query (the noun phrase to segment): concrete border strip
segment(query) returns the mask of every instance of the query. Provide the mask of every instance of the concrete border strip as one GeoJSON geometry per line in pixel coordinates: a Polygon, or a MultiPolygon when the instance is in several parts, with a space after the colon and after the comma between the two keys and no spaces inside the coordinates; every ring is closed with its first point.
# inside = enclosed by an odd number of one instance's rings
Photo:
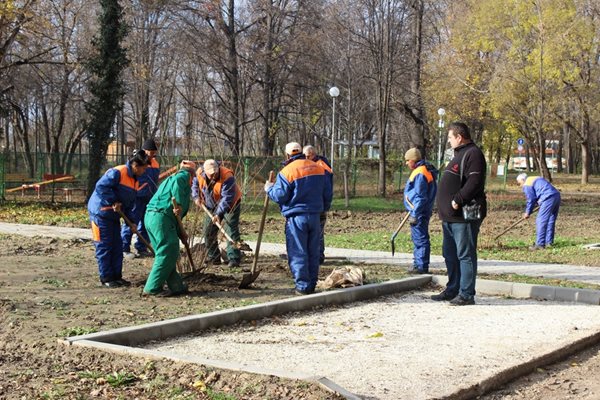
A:
{"type": "MultiPolygon", "coordinates": [[[[317,307],[349,303],[416,289],[430,282],[444,286],[448,277],[439,275],[422,275],[398,280],[326,292],[310,295],[192,316],[91,334],[71,337],[59,341],[64,344],[97,348],[105,351],[154,359],[168,359],[179,362],[192,363],[222,369],[266,375],[272,375],[288,379],[296,379],[313,382],[332,392],[337,393],[351,400],[357,400],[362,398],[345,389],[326,377],[315,376],[305,372],[273,370],[223,360],[207,359],[132,347],[153,340],[162,340],[175,336],[180,336],[214,327],[230,325],[243,321],[248,321],[291,312],[308,310],[317,307]]],[[[457,391],[443,399],[468,399],[484,394],[518,377],[526,374],[538,367],[554,363],[600,342],[600,331],[554,351],[518,365],[506,369],[493,376],[471,386],[457,391]]],[[[477,290],[482,293],[545,300],[564,301],[600,305],[600,291],[586,289],[564,288],[487,280],[477,280],[477,290]]]]}
{"type": "Polygon", "coordinates": [[[558,362],[582,350],[600,343],[600,331],[595,334],[585,337],[556,350],[515,366],[506,369],[491,377],[469,387],[461,389],[451,394],[440,399],[450,399],[455,400],[472,399],[485,394],[517,378],[525,375],[535,370],[536,368],[558,362]]]}
{"type": "Polygon", "coordinates": [[[280,300],[226,310],[195,315],[130,327],[115,329],[109,331],[71,337],[64,339],[69,343],[84,340],[90,340],[99,342],[131,346],[135,346],[145,342],[164,339],[176,336],[180,336],[214,327],[232,325],[242,321],[258,320],[270,316],[283,314],[295,311],[303,311],[311,308],[342,304],[364,300],[419,288],[431,281],[431,275],[424,275],[392,281],[318,293],[311,295],[280,300]]]}
{"type": "MultiPolygon", "coordinates": [[[[476,291],[490,295],[510,296],[516,298],[530,298],[540,300],[567,302],[596,305],[600,305],[600,290],[559,287],[511,282],[477,279],[476,286],[476,291]]],[[[445,286],[447,282],[447,276],[435,275],[432,278],[432,282],[441,286],[445,286]]]]}
{"type": "Polygon", "coordinates": [[[272,375],[289,379],[298,379],[317,383],[326,390],[337,393],[350,400],[360,400],[361,398],[337,384],[328,378],[311,375],[300,371],[287,371],[273,370],[221,360],[208,359],[154,351],[130,346],[135,346],[145,342],[183,335],[219,326],[232,325],[241,321],[255,320],[274,315],[284,314],[289,312],[309,310],[315,307],[349,303],[416,289],[431,282],[431,274],[386,282],[320,293],[312,295],[281,300],[255,305],[147,324],[134,327],[122,328],[109,331],[71,337],[60,341],[64,344],[95,348],[116,353],[156,359],[169,359],[174,361],[192,363],[223,369],[266,375],[272,375]]]}

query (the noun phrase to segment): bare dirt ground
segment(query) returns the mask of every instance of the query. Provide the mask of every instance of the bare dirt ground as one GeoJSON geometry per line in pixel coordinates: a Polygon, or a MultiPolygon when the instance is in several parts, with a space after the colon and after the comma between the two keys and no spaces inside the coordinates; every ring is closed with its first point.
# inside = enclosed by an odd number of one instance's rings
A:
{"type": "Polygon", "coordinates": [[[135,359],[79,348],[70,348],[57,341],[67,336],[160,320],[197,313],[267,301],[292,295],[292,285],[283,260],[263,258],[261,265],[266,267],[257,281],[257,289],[237,290],[242,272],[211,268],[205,276],[188,275],[186,279],[192,292],[190,297],[143,299],[140,294],[151,260],[135,260],[126,264],[123,276],[134,282],[131,288],[107,289],[99,286],[93,246],[88,242],[1,236],[0,241],[0,256],[2,266],[0,276],[0,399],[115,398],[164,399],[218,398],[255,399],[321,399],[338,397],[314,385],[271,377],[210,370],[199,366],[135,359]]]}
{"type": "MultiPolygon", "coordinates": [[[[190,296],[176,298],[142,299],[139,294],[151,264],[150,259],[126,262],[124,276],[135,284],[130,288],[108,289],[99,287],[92,243],[86,242],[0,236],[0,399],[43,398],[47,399],[68,398],[213,399],[316,399],[337,397],[314,385],[271,377],[210,370],[201,366],[136,359],[90,350],[66,347],[56,342],[62,337],[109,329],[278,299],[291,296],[293,285],[285,261],[275,258],[261,257],[260,266],[264,268],[253,290],[237,290],[242,270],[230,271],[226,268],[209,267],[206,275],[191,274],[186,277],[192,292],[190,296]]],[[[592,392],[600,393],[600,344],[561,363],[539,370],[484,398],[489,399],[557,399],[590,397],[592,392]]],[[[329,221],[332,234],[356,232],[357,227],[367,231],[387,227],[390,232],[395,229],[399,214],[384,213],[348,214],[340,212],[329,221]]],[[[598,216],[593,214],[575,220],[577,213],[565,207],[557,226],[567,237],[569,230],[592,231],[597,230],[598,216]]],[[[492,236],[520,215],[521,208],[501,205],[496,207],[507,212],[495,215],[493,223],[486,221],[482,228],[482,237],[492,236]]],[[[400,275],[397,269],[383,266],[367,266],[367,277],[374,281],[395,278],[400,275]]],[[[283,231],[283,221],[279,219],[269,222],[274,231],[283,231]]],[[[530,235],[532,226],[521,225],[514,234],[530,235]]],[[[244,223],[241,227],[247,232],[255,231],[256,225],[244,223]]],[[[589,208],[598,208],[600,201],[590,199],[589,208]]],[[[439,223],[432,221],[430,229],[439,231],[439,223]]],[[[333,266],[329,265],[321,272],[325,277],[333,266]]],[[[490,201],[500,203],[504,199],[492,196],[490,201]]],[[[251,265],[248,259],[243,266],[251,265]]]]}

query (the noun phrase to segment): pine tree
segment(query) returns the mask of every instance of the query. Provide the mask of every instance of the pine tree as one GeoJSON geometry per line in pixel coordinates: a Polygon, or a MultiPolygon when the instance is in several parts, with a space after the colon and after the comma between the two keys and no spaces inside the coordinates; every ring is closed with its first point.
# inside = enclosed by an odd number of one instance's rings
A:
{"type": "Polygon", "coordinates": [[[99,32],[91,42],[96,52],[95,57],[90,58],[86,64],[91,76],[90,91],[93,99],[85,106],[90,116],[87,131],[90,149],[89,154],[89,173],[87,187],[88,197],[92,194],[96,183],[100,176],[107,154],[108,146],[111,141],[111,132],[117,111],[122,107],[122,99],[124,95],[124,86],[122,73],[128,62],[125,49],[121,45],[127,33],[127,29],[123,22],[123,12],[118,0],[100,0],[99,32]]]}

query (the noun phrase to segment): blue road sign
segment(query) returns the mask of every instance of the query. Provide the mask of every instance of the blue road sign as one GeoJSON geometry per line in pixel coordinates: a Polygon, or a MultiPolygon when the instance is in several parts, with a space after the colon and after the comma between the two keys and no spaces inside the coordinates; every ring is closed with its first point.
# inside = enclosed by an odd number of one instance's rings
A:
{"type": "Polygon", "coordinates": [[[521,146],[524,145],[525,142],[523,138],[518,138],[517,140],[517,144],[521,146]]]}

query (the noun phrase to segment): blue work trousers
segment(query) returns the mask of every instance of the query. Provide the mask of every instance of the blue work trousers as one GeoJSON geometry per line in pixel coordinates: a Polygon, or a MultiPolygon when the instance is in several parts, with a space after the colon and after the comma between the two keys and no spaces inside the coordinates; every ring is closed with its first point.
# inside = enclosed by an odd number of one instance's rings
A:
{"type": "Polygon", "coordinates": [[[477,239],[482,220],[474,221],[454,223],[448,222],[442,222],[443,237],[442,250],[447,270],[448,280],[445,291],[452,296],[456,296],[458,294],[465,299],[469,300],[474,298],[475,294],[475,286],[477,270],[477,239]]]}
{"type": "Polygon", "coordinates": [[[319,263],[322,264],[324,263],[325,257],[324,251],[325,247],[325,242],[324,237],[325,227],[327,220],[327,214],[328,213],[324,212],[320,214],[320,230],[319,251],[319,263]]]}
{"type": "Polygon", "coordinates": [[[314,291],[318,279],[319,265],[320,219],[319,213],[312,213],[310,214],[300,214],[288,217],[286,220],[286,245],[289,267],[295,281],[295,286],[297,290],[308,292],[314,291]]]}
{"type": "MultiPolygon", "coordinates": [[[[149,243],[149,236],[146,230],[144,222],[144,217],[147,205],[150,199],[138,197],[136,200],[133,212],[135,216],[135,221],[130,221],[137,225],[137,229],[140,235],[142,235],[149,243]]],[[[124,222],[121,228],[122,250],[124,252],[130,252],[130,247],[133,233],[129,226],[124,222]]],[[[138,252],[143,252],[147,250],[145,245],[142,240],[138,237],[134,246],[138,252]]]]}
{"type": "Polygon", "coordinates": [[[543,201],[540,205],[539,211],[536,220],[536,245],[544,247],[547,245],[551,245],[554,243],[555,225],[559,210],[561,198],[559,193],[543,201]]]}
{"type": "Polygon", "coordinates": [[[429,227],[430,215],[428,216],[422,216],[418,217],[418,223],[413,226],[411,224],[411,236],[413,243],[413,265],[418,269],[424,271],[428,271],[430,262],[430,244],[429,227]]]}
{"type": "Polygon", "coordinates": [[[122,278],[123,254],[121,250],[120,224],[119,220],[109,219],[99,217],[95,217],[91,219],[96,258],[98,263],[99,275],[101,282],[108,282],[117,280],[122,278]]]}

